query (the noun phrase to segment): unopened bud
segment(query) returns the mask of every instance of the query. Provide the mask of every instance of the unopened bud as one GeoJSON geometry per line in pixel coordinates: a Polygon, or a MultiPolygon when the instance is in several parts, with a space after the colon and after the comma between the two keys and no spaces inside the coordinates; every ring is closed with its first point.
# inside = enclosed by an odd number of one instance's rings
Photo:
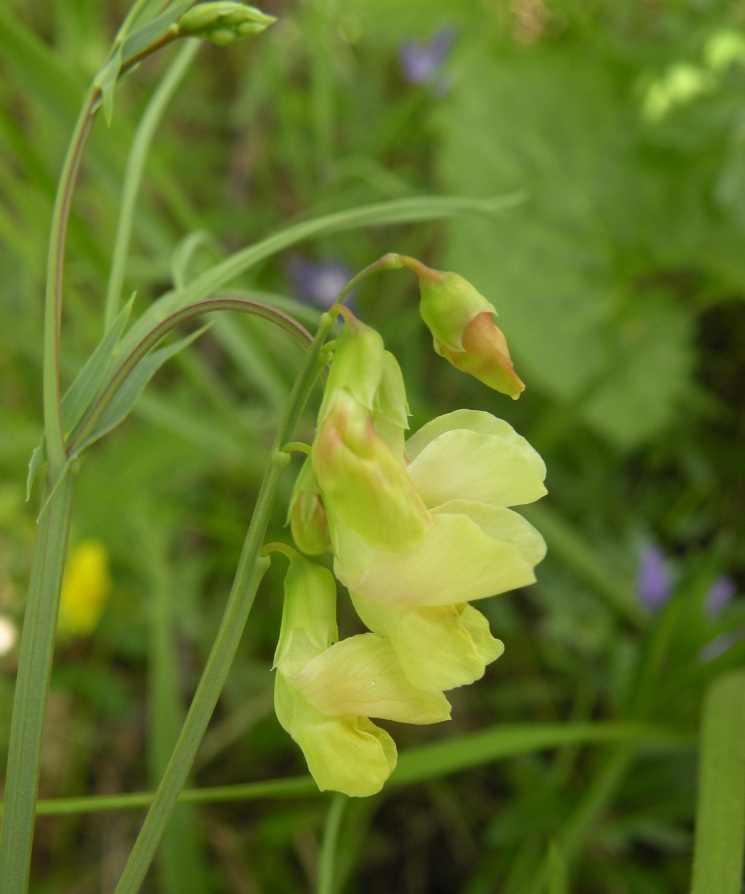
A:
{"type": "Polygon", "coordinates": [[[442,273],[418,264],[414,269],[420,279],[420,314],[433,335],[435,350],[457,368],[473,376],[493,389],[517,399],[525,387],[515,372],[504,335],[494,322],[495,307],[466,280],[454,272],[442,273]]]}
{"type": "Polygon", "coordinates": [[[256,35],[262,32],[270,25],[275,22],[275,18],[254,7],[237,2],[209,2],[196,5],[187,11],[178,22],[179,33],[184,36],[200,37],[222,46],[226,46],[244,38],[256,35]]]}
{"type": "Polygon", "coordinates": [[[296,480],[290,500],[289,519],[293,539],[300,550],[309,555],[316,555],[331,549],[331,544],[328,521],[323,501],[310,458],[308,456],[296,480]]]}

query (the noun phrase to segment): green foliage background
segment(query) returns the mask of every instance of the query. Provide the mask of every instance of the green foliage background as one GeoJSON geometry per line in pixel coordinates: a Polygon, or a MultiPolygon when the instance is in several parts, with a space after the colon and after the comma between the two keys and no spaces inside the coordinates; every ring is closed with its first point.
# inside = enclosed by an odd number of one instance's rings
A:
{"type": "MultiPolygon", "coordinates": [[[[523,202],[501,214],[353,232],[319,239],[264,264],[243,287],[286,297],[308,325],[319,314],[293,296],[287,258],[337,259],[356,271],[392,249],[467,276],[495,304],[527,390],[516,404],[466,380],[435,357],[417,316],[415,283],[398,273],[359,288],[357,312],[381,331],[405,370],[415,427],[434,414],[467,405],[504,416],[541,451],[549,467],[549,497],[525,513],[545,535],[550,547],[536,586],[483,604],[507,651],[482,682],[454,695],[454,722],[443,728],[394,730],[401,749],[511,724],[652,721],[670,734],[667,743],[597,742],[477,761],[474,769],[401,787],[348,808],[340,842],[337,890],[527,894],[539,890],[647,894],[683,891],[690,881],[697,757],[695,743],[706,685],[745,660],[741,529],[745,484],[745,36],[742,5],[724,0],[470,0],[309,0],[265,5],[281,21],[252,44],[201,50],[158,131],[137,210],[127,289],[137,292],[136,313],[176,281],[187,281],[227,252],[256,241],[289,222],[385,199],[431,194],[489,198],[520,191],[523,202]],[[447,26],[455,39],[439,86],[408,84],[398,61],[403,41],[428,39],[447,26]],[[674,573],[675,593],[657,615],[643,608],[635,588],[640,552],[652,541],[665,549],[674,573]],[[734,577],[740,594],[715,618],[703,607],[710,585],[722,573],[734,577]]],[[[267,451],[301,355],[298,349],[264,323],[227,317],[155,377],[130,420],[91,452],[81,473],[72,540],[100,536],[111,553],[115,587],[101,625],[91,640],[60,643],[52,682],[41,793],[46,798],[145,790],[157,780],[214,636],[267,451]]],[[[0,11],[0,613],[20,622],[28,579],[36,502],[24,503],[25,467],[41,431],[41,316],[48,222],[61,159],[86,85],[99,66],[127,5],[9,0],[0,11]]],[[[182,808],[147,886],[152,892],[294,892],[313,889],[326,797],[182,808]]],[[[68,385],[101,336],[103,298],[127,152],[140,114],[165,65],[165,53],[147,61],[117,89],[113,123],[95,128],[69,233],[62,371],[68,385]]],[[[281,569],[272,569],[263,584],[243,645],[194,772],[193,786],[228,785],[303,773],[302,759],[272,717],[270,667],[280,614],[281,569]]],[[[32,881],[34,892],[90,892],[113,888],[141,818],[136,811],[40,818],[32,881]]],[[[0,658],[0,753],[3,762],[16,655],[0,658]]],[[[280,508],[271,536],[286,537],[280,508]]]]}

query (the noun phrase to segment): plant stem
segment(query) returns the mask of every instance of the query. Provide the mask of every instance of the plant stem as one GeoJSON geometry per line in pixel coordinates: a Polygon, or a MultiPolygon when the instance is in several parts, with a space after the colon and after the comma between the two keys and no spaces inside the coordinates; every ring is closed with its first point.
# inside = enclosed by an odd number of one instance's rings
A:
{"type": "Polygon", "coordinates": [[[269,559],[259,556],[282,472],[289,461],[289,454],[282,451],[282,445],[289,442],[322,364],[321,348],[333,325],[333,318],[324,313],[315,338],[304,359],[267,462],[263,480],[241,554],[234,582],[220,626],[194,697],[177,742],[131,854],[116,889],[115,894],[135,894],[140,887],[186,781],[198,749],[229,672],[260,582],[269,564],[269,559]]]}
{"type": "Polygon", "coordinates": [[[65,157],[53,208],[47,263],[45,299],[43,366],[43,395],[45,443],[51,481],[53,487],[66,461],[65,435],[62,421],[60,387],[60,333],[62,309],[62,285],[64,266],[64,253],[72,199],[84,152],[95,115],[93,109],[100,95],[98,90],[92,87],[86,95],[65,157]]]}
{"type": "Polygon", "coordinates": [[[58,488],[40,522],[22,636],[10,734],[3,826],[0,844],[0,890],[5,894],[21,894],[26,891],[29,877],[45,710],[55,639],[59,598],[68,539],[74,486],[74,477],[67,474],[58,488]]]}
{"type": "Polygon", "coordinates": [[[337,865],[337,854],[340,830],[344,811],[350,800],[345,795],[337,794],[332,799],[329,807],[320,858],[316,894],[333,894],[335,887],[335,869],[337,865]]]}

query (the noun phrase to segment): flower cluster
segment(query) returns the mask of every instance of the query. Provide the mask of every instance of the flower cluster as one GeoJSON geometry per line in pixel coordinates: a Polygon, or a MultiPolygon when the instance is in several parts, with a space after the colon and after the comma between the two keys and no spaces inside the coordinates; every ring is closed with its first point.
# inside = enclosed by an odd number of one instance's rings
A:
{"type": "MultiPolygon", "coordinates": [[[[464,409],[436,418],[407,438],[409,414],[401,368],[378,334],[343,307],[344,325],[335,346],[312,446],[296,482],[288,518],[296,545],[308,555],[331,551],[335,578],[349,590],[352,604],[368,632],[339,641],[335,621],[336,582],[330,572],[291,552],[280,641],[276,657],[275,701],[278,719],[304,751],[310,771],[319,786],[359,796],[378,792],[395,766],[396,750],[390,735],[372,723],[370,717],[419,724],[448,720],[451,708],[444,692],[476,681],[503,651],[503,644],[491,635],[487,620],[470,602],[533,583],[535,566],[543,557],[546,549],[540,533],[509,507],[535,501],[545,494],[545,465],[533,448],[507,423],[485,412],[464,409]]],[[[491,305],[454,273],[421,280],[423,314],[439,351],[458,367],[510,394],[521,391],[506,349],[495,355],[493,322],[491,305]],[[486,338],[470,353],[462,335],[479,316],[486,338]]]]}

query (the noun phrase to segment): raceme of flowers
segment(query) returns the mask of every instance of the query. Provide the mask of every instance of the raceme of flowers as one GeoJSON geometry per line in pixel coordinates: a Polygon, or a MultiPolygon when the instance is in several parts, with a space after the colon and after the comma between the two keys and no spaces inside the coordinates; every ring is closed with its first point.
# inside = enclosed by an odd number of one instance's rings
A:
{"type": "MultiPolygon", "coordinates": [[[[315,438],[296,482],[288,515],[295,545],[309,556],[332,552],[334,574],[285,546],[280,549],[290,557],[280,637],[276,655],[275,707],[279,721],[301,748],[318,787],[363,797],[379,791],[396,765],[396,746],[388,733],[374,724],[372,718],[419,724],[437,723],[451,717],[446,691],[474,682],[503,651],[503,644],[491,635],[487,619],[469,603],[535,582],[534,567],[546,554],[542,536],[511,507],[532,502],[544,495],[545,464],[535,450],[506,422],[486,412],[463,409],[438,417],[407,438],[409,412],[401,369],[376,331],[362,323],[347,308],[338,308],[345,321],[336,343],[318,417],[315,438]],[[346,587],[359,618],[369,632],[338,640],[335,578],[346,587]]],[[[524,387],[514,372],[504,337],[493,323],[493,307],[462,278],[421,268],[422,315],[433,335],[436,350],[456,366],[515,398],[524,387]]]]}

